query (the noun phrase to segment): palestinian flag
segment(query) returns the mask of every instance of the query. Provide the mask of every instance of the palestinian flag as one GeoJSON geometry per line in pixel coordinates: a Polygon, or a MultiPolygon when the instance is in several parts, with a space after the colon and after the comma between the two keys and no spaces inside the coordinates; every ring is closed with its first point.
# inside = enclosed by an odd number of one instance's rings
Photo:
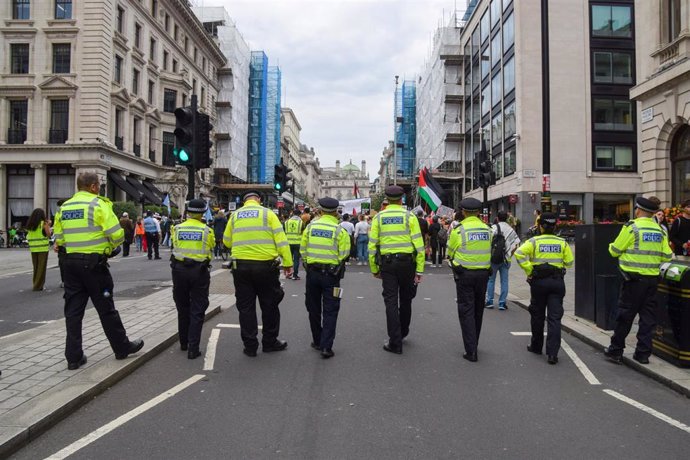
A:
{"type": "Polygon", "coordinates": [[[439,184],[433,177],[426,167],[420,171],[419,182],[419,194],[432,211],[436,211],[442,203],[443,190],[439,184]]]}

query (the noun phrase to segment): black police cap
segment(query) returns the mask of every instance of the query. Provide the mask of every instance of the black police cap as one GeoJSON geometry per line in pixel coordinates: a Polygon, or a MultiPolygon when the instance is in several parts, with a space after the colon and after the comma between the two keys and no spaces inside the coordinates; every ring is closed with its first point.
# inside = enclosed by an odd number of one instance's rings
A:
{"type": "Polygon", "coordinates": [[[474,198],[465,198],[460,202],[460,206],[462,210],[471,211],[478,211],[482,208],[482,204],[478,199],[474,198]]]}
{"type": "Polygon", "coordinates": [[[636,200],[636,206],[642,210],[647,212],[654,213],[659,210],[659,205],[653,201],[643,197],[638,197],[636,200]]]}
{"type": "Polygon", "coordinates": [[[207,209],[207,204],[205,200],[200,199],[196,198],[198,199],[193,199],[188,202],[187,207],[187,211],[191,213],[204,213],[207,209]]]}
{"type": "Polygon", "coordinates": [[[339,201],[337,199],[329,197],[325,197],[318,200],[318,203],[321,210],[328,212],[332,212],[336,211],[339,205],[339,201]]]}
{"type": "Polygon", "coordinates": [[[394,200],[398,200],[402,197],[404,193],[404,189],[400,186],[394,185],[390,185],[385,188],[385,196],[390,199],[394,200]]]}
{"type": "Polygon", "coordinates": [[[541,225],[551,226],[555,226],[557,222],[557,217],[555,213],[551,213],[549,212],[547,213],[543,213],[540,217],[540,221],[541,225]]]}
{"type": "Polygon", "coordinates": [[[252,197],[255,197],[261,199],[261,195],[258,191],[254,190],[252,190],[245,192],[245,194],[243,196],[243,201],[245,201],[252,197]]]}

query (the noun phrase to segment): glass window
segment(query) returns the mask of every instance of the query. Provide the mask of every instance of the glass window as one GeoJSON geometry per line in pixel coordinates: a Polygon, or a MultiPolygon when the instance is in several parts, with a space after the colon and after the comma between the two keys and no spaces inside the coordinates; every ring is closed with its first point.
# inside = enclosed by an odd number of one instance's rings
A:
{"type": "Polygon", "coordinates": [[[12,19],[22,20],[26,20],[30,19],[30,0],[12,0],[12,19]]]}
{"type": "Polygon", "coordinates": [[[504,22],[503,29],[503,49],[506,53],[514,44],[514,16],[512,12],[504,22]]]}
{"type": "Polygon", "coordinates": [[[593,101],[594,119],[594,129],[606,131],[632,131],[634,127],[632,119],[632,106],[630,101],[626,100],[619,100],[608,98],[597,98],[595,97],[593,101]]]}
{"type": "Polygon", "coordinates": [[[155,61],[156,55],[156,41],[154,38],[150,38],[149,58],[151,61],[155,61]]]}
{"type": "Polygon", "coordinates": [[[173,28],[173,38],[175,42],[177,42],[179,34],[179,27],[176,23],[173,28]]]}
{"type": "Polygon", "coordinates": [[[500,30],[491,41],[491,67],[493,68],[501,59],[502,54],[501,49],[501,35],[500,30]]]}
{"type": "Polygon", "coordinates": [[[164,51],[163,54],[163,70],[167,71],[168,69],[169,57],[169,53],[166,51],[164,51]]]}
{"type": "Polygon", "coordinates": [[[598,37],[632,37],[631,15],[631,6],[592,5],[592,35],[598,37]]]}
{"type": "Polygon", "coordinates": [[[149,104],[152,105],[154,104],[155,84],[154,81],[150,80],[149,79],[148,86],[148,99],[147,99],[149,104]]]}
{"type": "Polygon", "coordinates": [[[151,0],[151,14],[154,18],[155,19],[157,15],[158,9],[158,0],[151,0]]]}
{"type": "Polygon", "coordinates": [[[55,19],[72,19],[72,0],[55,0],[55,19]]]}
{"type": "Polygon", "coordinates": [[[142,28],[140,24],[135,24],[135,33],[134,46],[138,48],[141,48],[141,30],[142,28]]]}
{"type": "Polygon", "coordinates": [[[508,176],[514,174],[516,170],[516,150],[514,146],[506,151],[504,158],[504,176],[508,176]]]}
{"type": "Polygon", "coordinates": [[[672,193],[673,203],[677,203],[690,196],[690,128],[686,125],[678,130],[673,139],[671,146],[672,184],[672,193]]]}
{"type": "Polygon", "coordinates": [[[11,64],[11,74],[29,74],[29,44],[10,44],[11,64]]]}
{"type": "Polygon", "coordinates": [[[488,154],[491,150],[491,126],[490,122],[487,122],[482,128],[481,130],[482,140],[486,148],[488,154]]]}
{"type": "Polygon", "coordinates": [[[488,85],[482,90],[481,95],[482,100],[481,105],[481,113],[482,117],[488,114],[490,110],[491,106],[490,84],[488,85]]]}
{"type": "Polygon", "coordinates": [[[490,7],[491,13],[491,28],[493,28],[499,21],[501,17],[501,0],[492,0],[491,3],[490,7]]]}
{"type": "Polygon", "coordinates": [[[177,95],[177,91],[170,89],[165,88],[164,93],[164,112],[173,113],[176,107],[177,95]]]}
{"type": "Polygon", "coordinates": [[[27,136],[28,100],[9,100],[10,110],[10,115],[8,135],[8,144],[23,144],[26,140],[27,136]]]}
{"type": "Polygon", "coordinates": [[[466,99],[465,106],[465,131],[469,131],[471,128],[473,124],[472,111],[472,106],[471,101],[467,100],[466,99]]]}
{"type": "Polygon", "coordinates": [[[170,17],[168,13],[165,13],[164,22],[164,28],[166,32],[169,32],[170,17]]]}
{"type": "Polygon", "coordinates": [[[172,61],[172,72],[177,72],[178,68],[178,61],[174,59],[172,61]]]}
{"type": "Polygon", "coordinates": [[[49,143],[53,144],[58,143],[65,143],[67,139],[69,112],[69,100],[65,99],[66,100],[51,100],[51,123],[49,135],[49,143]]]}
{"type": "Polygon", "coordinates": [[[503,10],[505,11],[510,5],[512,1],[513,0],[502,0],[503,10]]]}
{"type": "Polygon", "coordinates": [[[116,54],[115,59],[114,78],[114,82],[121,83],[122,74],[122,70],[123,58],[116,54]]]}
{"type": "Polygon", "coordinates": [[[475,55],[479,52],[480,48],[480,33],[479,26],[476,26],[472,34],[472,46],[473,56],[475,55]]]}
{"type": "Polygon", "coordinates": [[[501,99],[501,86],[502,82],[501,79],[501,74],[499,71],[492,79],[491,84],[491,88],[492,94],[491,103],[492,107],[500,103],[501,99]]]}
{"type": "Polygon", "coordinates": [[[137,95],[139,91],[139,77],[140,73],[139,70],[135,69],[133,70],[132,79],[132,94],[137,95]]]}
{"type": "Polygon", "coordinates": [[[516,133],[515,101],[509,105],[505,107],[504,112],[504,135],[506,140],[510,140],[516,133]]]}
{"type": "Polygon", "coordinates": [[[632,73],[632,57],[630,53],[607,52],[594,52],[594,83],[601,83],[628,84],[633,84],[632,73]]]}
{"type": "Polygon", "coordinates": [[[473,98],[472,111],[472,115],[473,125],[479,123],[481,115],[480,110],[481,110],[481,106],[479,100],[479,98],[475,98],[474,100],[473,98]]]}
{"type": "Polygon", "coordinates": [[[595,165],[596,169],[604,169],[622,171],[633,171],[633,148],[630,146],[595,146],[595,165]]]}
{"type": "Polygon", "coordinates": [[[123,8],[118,6],[117,11],[117,31],[122,34],[124,34],[124,10],[123,8]]]}
{"type": "Polygon", "coordinates": [[[499,113],[493,117],[491,124],[491,145],[494,146],[500,145],[503,140],[503,120],[502,115],[503,114],[499,113]]]}
{"type": "Polygon", "coordinates": [[[70,73],[71,49],[71,44],[53,44],[53,73],[70,73]]]}
{"type": "Polygon", "coordinates": [[[487,41],[489,37],[490,27],[490,23],[489,10],[487,9],[481,18],[480,22],[481,40],[481,44],[483,44],[487,41]]]}
{"type": "Polygon", "coordinates": [[[508,95],[515,87],[515,59],[514,57],[504,63],[503,72],[504,75],[503,88],[504,95],[508,95]]]}
{"type": "Polygon", "coordinates": [[[503,176],[502,172],[503,170],[503,166],[502,151],[500,145],[497,148],[496,146],[492,156],[493,170],[494,171],[496,180],[500,180],[503,176]]]}
{"type": "Polygon", "coordinates": [[[681,0],[668,0],[668,41],[671,42],[675,40],[680,34],[681,26],[681,0]]]}
{"type": "Polygon", "coordinates": [[[487,46],[482,53],[481,58],[481,79],[483,80],[489,76],[490,71],[491,67],[490,56],[490,47],[487,46]]]}

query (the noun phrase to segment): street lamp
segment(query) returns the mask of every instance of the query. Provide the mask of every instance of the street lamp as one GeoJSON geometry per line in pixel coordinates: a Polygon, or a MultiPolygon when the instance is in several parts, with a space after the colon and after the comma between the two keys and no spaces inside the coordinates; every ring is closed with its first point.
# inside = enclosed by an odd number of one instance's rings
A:
{"type": "Polygon", "coordinates": [[[395,77],[394,109],[394,121],[393,125],[394,133],[394,156],[393,154],[394,167],[393,184],[397,186],[397,144],[398,146],[397,137],[397,97],[399,77],[397,74],[395,77]]]}

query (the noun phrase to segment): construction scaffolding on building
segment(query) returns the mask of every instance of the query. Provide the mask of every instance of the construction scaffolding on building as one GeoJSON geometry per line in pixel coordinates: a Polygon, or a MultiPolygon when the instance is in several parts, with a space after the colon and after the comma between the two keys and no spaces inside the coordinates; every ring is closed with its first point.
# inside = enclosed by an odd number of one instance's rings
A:
{"type": "Polygon", "coordinates": [[[281,121],[281,72],[278,66],[272,66],[268,68],[267,77],[267,103],[266,126],[266,144],[265,161],[266,169],[265,173],[267,182],[272,182],[274,178],[274,165],[279,164],[281,157],[281,144],[280,139],[281,121]]]}
{"type": "Polygon", "coordinates": [[[268,80],[268,58],[263,51],[251,51],[249,82],[249,101],[248,153],[248,181],[252,183],[266,183],[266,132],[268,80]]]}
{"type": "Polygon", "coordinates": [[[417,170],[416,165],[416,86],[414,80],[407,80],[403,82],[402,87],[396,90],[396,124],[395,128],[396,146],[396,171],[399,177],[408,179],[414,177],[417,170]]]}

